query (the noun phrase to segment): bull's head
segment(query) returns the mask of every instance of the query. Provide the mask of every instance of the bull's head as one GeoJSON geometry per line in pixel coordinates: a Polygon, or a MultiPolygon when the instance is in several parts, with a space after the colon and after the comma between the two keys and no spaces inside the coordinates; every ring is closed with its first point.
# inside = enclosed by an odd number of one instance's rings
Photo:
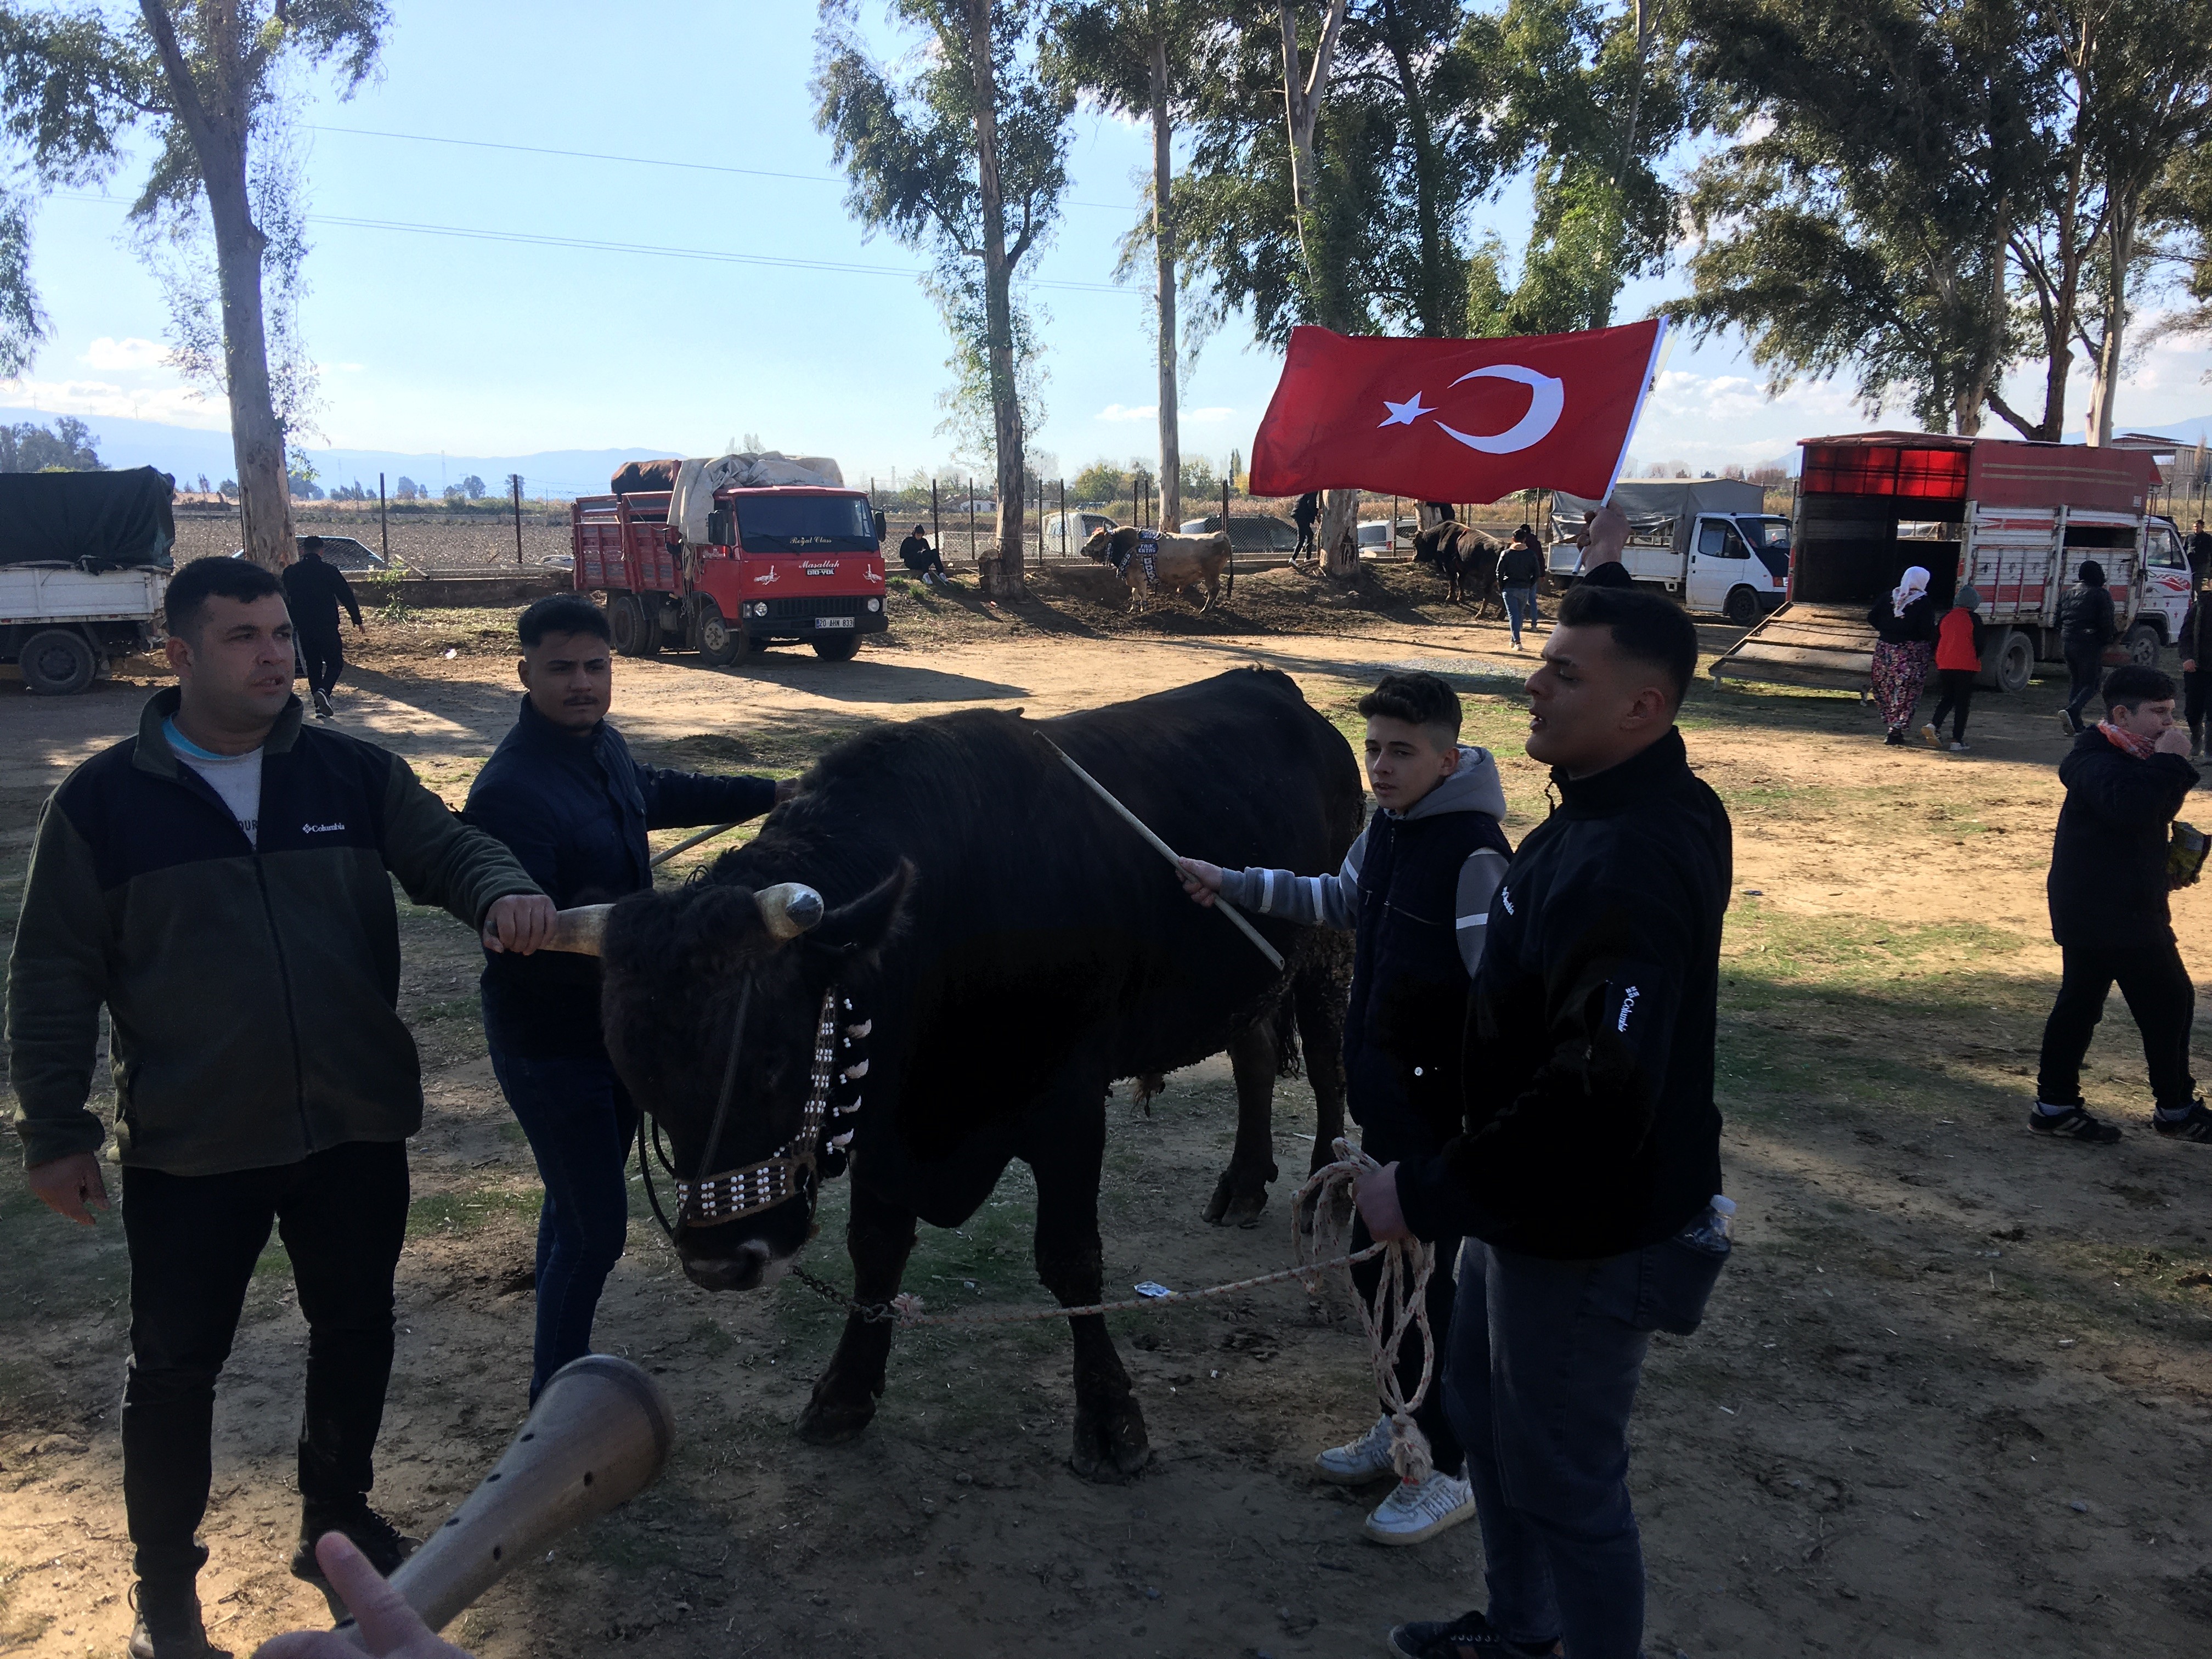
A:
{"type": "Polygon", "coordinates": [[[1080,550],[1084,555],[1103,563],[1108,560],[1111,539],[1114,532],[1110,527],[1103,526],[1092,533],[1084,543],[1080,550]]]}
{"type": "MultiPolygon", "coordinates": [[[[603,1017],[610,1053],[629,1094],[665,1133],[678,1176],[688,1183],[764,1164],[787,1150],[811,1156],[817,1145],[791,1146],[799,1137],[813,1073],[816,1029],[824,996],[834,986],[860,1006],[849,1019],[867,1018],[860,981],[897,923],[913,870],[905,865],[854,902],[830,909],[814,890],[791,883],[757,890],[711,879],[672,891],[637,893],[613,906],[564,913],[560,948],[594,951],[604,961],[603,1017]]],[[[789,1195],[769,1208],[719,1222],[687,1206],[677,1219],[674,1243],[688,1278],[708,1289],[746,1290],[770,1284],[812,1233],[818,1176],[810,1166],[794,1172],[789,1195]]]]}

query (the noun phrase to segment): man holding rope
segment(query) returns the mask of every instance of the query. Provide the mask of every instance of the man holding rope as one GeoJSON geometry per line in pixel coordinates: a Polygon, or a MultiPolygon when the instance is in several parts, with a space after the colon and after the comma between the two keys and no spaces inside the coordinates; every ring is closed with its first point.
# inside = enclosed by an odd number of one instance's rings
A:
{"type": "MultiPolygon", "coordinates": [[[[1459,1041],[1469,981],[1482,959],[1492,897],[1504,873],[1510,848],[1498,823],[1507,808],[1495,760],[1485,749],[1460,744],[1461,702],[1449,684],[1433,674],[1389,674],[1362,701],[1367,770],[1380,810],[1334,874],[1307,877],[1261,869],[1228,872],[1195,859],[1179,860],[1187,891],[1203,905],[1221,896],[1266,915],[1356,931],[1357,946],[1344,1044],[1350,1106],[1371,1157],[1413,1158],[1437,1151],[1455,1131],[1460,1110],[1459,1041]]],[[[1439,1391],[1432,1386],[1414,1419],[1429,1443],[1431,1469],[1422,1478],[1404,1474],[1364,1524],[1367,1535],[1381,1544],[1412,1545],[1434,1536],[1475,1514],[1460,1446],[1439,1391]]],[[[1386,1413],[1361,1436],[1316,1458],[1322,1478],[1343,1485],[1367,1485],[1392,1474],[1392,1421],[1386,1413]]],[[[1453,1291],[1448,1273],[1429,1280],[1429,1321],[1439,1347],[1449,1351],[1453,1291]]],[[[1417,1332],[1400,1349],[1398,1385],[1410,1399],[1427,1362],[1417,1332]]],[[[1375,1305],[1383,1270],[1378,1259],[1352,1269],[1360,1294],[1375,1305]]],[[[1364,1249],[1371,1240],[1355,1224],[1352,1249],[1364,1249]]]]}
{"type": "MultiPolygon", "coordinates": [[[[562,907],[610,901],[653,885],[647,830],[741,822],[763,814],[796,790],[794,781],[670,772],[639,764],[606,716],[611,700],[611,633],[605,612],[582,595],[566,592],[535,601],[518,622],[524,696],[517,721],[473,783],[465,816],[510,848],[526,872],[562,907]]],[[[530,1142],[544,1189],[536,1256],[537,1317],[530,1400],[560,1366],[587,1352],[597,1299],[625,1241],[629,1208],[624,1164],[639,1119],[616,1076],[601,1036],[597,957],[550,951],[531,956],[489,953],[480,987],[488,1046],[500,1085],[530,1142]]]]}
{"type": "Polygon", "coordinates": [[[1464,1131],[1438,1154],[1406,1158],[1360,1178],[1358,1206],[1376,1239],[1467,1237],[1442,1385],[1480,1515],[1489,1590],[1487,1611],[1393,1630],[1392,1650],[1410,1659],[1565,1652],[1576,1659],[1634,1659],[1641,1651],[1645,1577],[1626,1481],[1627,1425],[1651,1331],[1693,1331],[1729,1250],[1713,1080],[1719,944],[1731,878],[1731,826],[1719,799],[1690,769],[1674,716],[1697,665],[1696,633],[1680,607],[1656,594],[1578,585],[1562,601],[1558,624],[1530,680],[1529,755],[1549,764],[1560,805],[1525,841],[1492,904],[1468,1024],[1464,1131]]]}

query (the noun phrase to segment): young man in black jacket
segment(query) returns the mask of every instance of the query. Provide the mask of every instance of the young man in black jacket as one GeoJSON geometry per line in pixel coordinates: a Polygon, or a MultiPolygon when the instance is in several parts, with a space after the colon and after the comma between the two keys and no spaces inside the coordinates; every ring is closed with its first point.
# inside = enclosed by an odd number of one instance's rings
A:
{"type": "Polygon", "coordinates": [[[2118,637],[2117,615],[2101,563],[2087,560],[2079,567],[2077,582],[2061,596],[2056,617],[2063,653],[2069,674],[2069,695],[2059,717],[2063,727],[2071,735],[2082,733],[2081,714],[2100,688],[2104,649],[2118,637]]]}
{"type": "Polygon", "coordinates": [[[365,632],[357,599],[344,575],[321,556],[321,538],[313,536],[298,538],[299,558],[283,571],[282,581],[315,714],[319,718],[331,718],[334,713],[331,695],[344,666],[339,612],[341,605],[349,613],[357,632],[365,632]]]}
{"type": "Polygon", "coordinates": [[[2173,720],[2174,685],[2166,675],[2154,670],[2128,665],[2113,671],[2106,686],[2108,719],[2079,736],[2058,770],[2067,794],[2057,822],[2047,888],[2054,940],[2062,947],[2062,982],[2043,1037],[2036,1103],[2029,1116],[2030,1130],[2046,1138],[2101,1146],[2119,1140],[2122,1131],[2087,1111],[2080,1089],[2080,1067],[2115,980],[2140,1030],[2155,1103],[2154,1128],[2166,1138],[2212,1143],[2212,1114],[2197,1098],[2188,1060],[2194,992],[2169,922],[2167,851],[2171,823],[2199,776],[2186,757],[2190,740],[2173,720]]]}
{"type": "Polygon", "coordinates": [[[1359,1183],[1358,1206],[1376,1238],[1466,1237],[1443,1384],[1475,1490],[1491,1593],[1488,1611],[1394,1630],[1392,1650],[1412,1659],[1550,1652],[1561,1639],[1574,1659],[1633,1659],[1640,1651],[1645,1580],[1626,1481],[1628,1421],[1650,1332],[1694,1330],[1728,1249],[1713,1085],[1719,945],[1731,878],[1732,829],[1718,798],[1691,772],[1674,717],[1696,665],[1695,629],[1680,607],[1658,595],[1578,585],[1567,594],[1529,690],[1528,754],[1549,764],[1561,804],[1524,842],[1493,902],[1468,1020],[1464,1132],[1438,1154],[1391,1165],[1359,1183]]]}
{"type": "MultiPolygon", "coordinates": [[[[582,595],[565,593],[536,601],[519,619],[524,697],[518,720],[471,786],[465,817],[505,844],[560,907],[611,901],[653,885],[647,830],[746,820],[767,811],[796,787],[759,777],[721,777],[661,770],[639,764],[606,716],[611,696],[611,633],[605,613],[582,595]]],[[[487,1040],[495,1075],[532,1146],[545,1191],[537,1246],[537,1318],[530,1400],[560,1366],[587,1352],[597,1300],[624,1243],[629,1211],[624,1163],[639,1119],[615,1074],[601,1035],[598,958],[551,951],[528,957],[489,953],[481,986],[487,1040]]]]}

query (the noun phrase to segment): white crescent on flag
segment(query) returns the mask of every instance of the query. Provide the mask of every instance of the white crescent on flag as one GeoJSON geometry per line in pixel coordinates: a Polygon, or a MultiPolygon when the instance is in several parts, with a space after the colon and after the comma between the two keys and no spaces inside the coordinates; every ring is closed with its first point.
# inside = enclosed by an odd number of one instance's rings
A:
{"type": "Polygon", "coordinates": [[[1437,420],[1437,426],[1449,437],[1474,450],[1488,454],[1507,454],[1529,448],[1549,434],[1560,418],[1565,405],[1564,381],[1519,365],[1500,364],[1477,368],[1451,382],[1454,386],[1476,378],[1496,378],[1526,385],[1531,391],[1530,406],[1521,420],[1501,434],[1481,435],[1465,434],[1437,420]]]}

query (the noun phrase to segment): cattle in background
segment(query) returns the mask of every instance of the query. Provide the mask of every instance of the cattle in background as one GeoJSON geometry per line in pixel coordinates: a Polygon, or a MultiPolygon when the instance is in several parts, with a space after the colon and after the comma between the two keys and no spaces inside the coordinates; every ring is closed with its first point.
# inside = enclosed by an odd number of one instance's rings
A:
{"type": "Polygon", "coordinates": [[[1152,575],[1148,579],[1140,548],[1140,532],[1131,526],[1095,531],[1081,547],[1082,553],[1114,568],[1129,587],[1129,610],[1138,610],[1139,599],[1156,586],[1162,594],[1205,587],[1206,598],[1198,609],[1202,612],[1209,609],[1218,595],[1222,574],[1232,557],[1229,536],[1224,530],[1200,535],[1160,534],[1154,544],[1152,575]]]}
{"type": "Polygon", "coordinates": [[[1485,615],[1494,601],[1504,612],[1497,580],[1497,562],[1505,544],[1485,532],[1449,518],[1414,534],[1414,562],[1431,566],[1445,579],[1449,603],[1464,603],[1470,590],[1479,595],[1478,617],[1485,615]]]}
{"type": "MultiPolygon", "coordinates": [[[[834,994],[838,1021],[869,1023],[871,1051],[850,1155],[849,1249],[858,1303],[873,1308],[897,1295],[918,1221],[953,1229],[976,1212],[1015,1158],[1035,1175],[1036,1272],[1063,1307],[1104,1300],[1097,1214],[1109,1086],[1118,1079],[1156,1077],[1228,1049],[1241,1102],[1237,1149],[1213,1210],[1255,1209],[1273,1172],[1268,1101],[1284,1051],[1280,1006],[1291,995],[1322,1112],[1313,1158],[1321,1162],[1341,1121],[1342,941],[1261,918],[1256,923],[1291,963],[1279,973],[1224,918],[1192,904],[1157,854],[1084,787],[1038,734],[1046,734],[1174,846],[1209,861],[1325,872],[1338,868],[1363,819],[1362,780],[1348,744],[1279,672],[1243,668],[1166,693],[1042,722],[981,708],[876,728],[827,752],[750,842],[680,890],[636,894],[615,905],[603,931],[604,1008],[610,1050],[628,1091],[673,1142],[673,1167],[687,1179],[767,1167],[804,1132],[819,1009],[834,994]],[[779,924],[780,884],[805,884],[811,930],[779,924]]],[[[736,1219],[679,1220],[674,1242],[688,1277],[711,1290],[769,1285],[812,1234],[816,1189],[811,1171],[793,1194],[736,1219]]],[[[1089,1478],[1126,1478],[1150,1457],[1142,1412],[1101,1316],[1074,1319],[1074,1468],[1089,1478]]],[[[891,1325],[853,1314],[799,1422],[803,1438],[830,1444],[861,1432],[884,1385],[891,1325]]]]}
{"type": "Polygon", "coordinates": [[[611,493],[618,495],[634,493],[673,490],[682,464],[681,459],[670,459],[648,461],[627,463],[614,473],[611,484],[611,493]]]}

